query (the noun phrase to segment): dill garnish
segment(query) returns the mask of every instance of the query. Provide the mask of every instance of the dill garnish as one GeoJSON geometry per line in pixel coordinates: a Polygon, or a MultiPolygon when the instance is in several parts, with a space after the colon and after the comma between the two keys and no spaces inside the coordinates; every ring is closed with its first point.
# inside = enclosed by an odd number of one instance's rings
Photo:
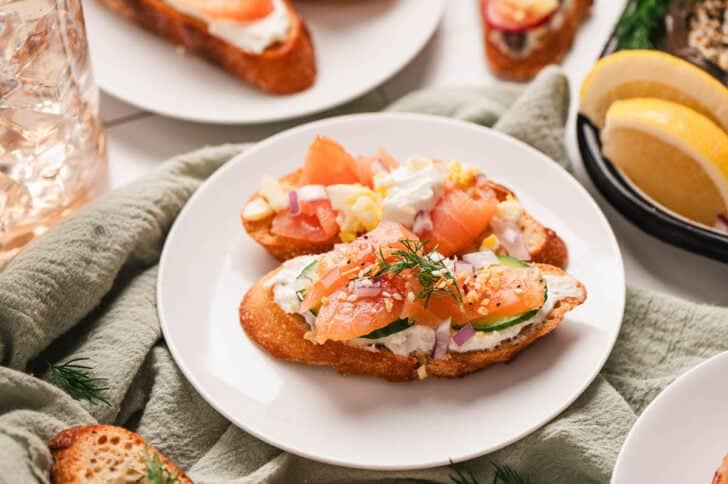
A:
{"type": "Polygon", "coordinates": [[[93,377],[91,372],[94,368],[80,363],[89,360],[89,358],[83,357],[72,359],[60,365],[49,364],[51,382],[63,390],[76,400],[87,400],[93,404],[100,402],[111,407],[111,402],[106,398],[105,393],[109,388],[106,379],[102,378],[93,377]]]}
{"type": "Polygon", "coordinates": [[[671,0],[633,0],[618,23],[616,30],[617,44],[617,50],[636,49],[655,49],[654,40],[665,32],[665,16],[668,11],[671,0]]]}
{"type": "Polygon", "coordinates": [[[458,305],[462,307],[462,295],[456,280],[442,260],[435,260],[431,254],[425,254],[425,246],[429,243],[415,240],[404,239],[399,241],[403,248],[397,249],[387,258],[380,247],[377,258],[377,271],[373,277],[376,278],[386,274],[397,275],[408,269],[414,274],[422,289],[416,294],[416,298],[425,300],[426,307],[432,296],[449,296],[455,299],[458,305]]]}
{"type": "MultiPolygon", "coordinates": [[[[530,484],[531,480],[527,477],[521,475],[508,465],[499,465],[491,462],[496,471],[494,477],[493,484],[530,484]]],[[[469,470],[462,471],[451,462],[450,468],[456,473],[456,475],[450,474],[448,475],[454,484],[480,484],[475,478],[469,470]]]]}
{"type": "Polygon", "coordinates": [[[147,481],[152,484],[174,484],[179,482],[179,477],[171,473],[163,464],[158,454],[154,452],[150,453],[145,445],[145,452],[147,456],[146,466],[147,474],[147,481]]]}

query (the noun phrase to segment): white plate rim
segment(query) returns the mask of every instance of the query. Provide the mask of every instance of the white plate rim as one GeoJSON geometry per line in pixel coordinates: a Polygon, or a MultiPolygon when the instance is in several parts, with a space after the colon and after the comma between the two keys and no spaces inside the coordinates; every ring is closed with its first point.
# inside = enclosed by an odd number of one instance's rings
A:
{"type": "MultiPolygon", "coordinates": [[[[191,116],[155,106],[151,107],[137,101],[134,96],[126,95],[123,89],[117,89],[115,84],[106,82],[97,75],[93,76],[100,89],[118,99],[139,108],[152,113],[175,119],[192,122],[223,125],[250,125],[258,123],[269,123],[297,119],[322,112],[345,104],[376,89],[404,69],[426,46],[435,33],[442,20],[447,4],[446,0],[427,0],[438,12],[432,16],[432,23],[421,30],[422,37],[401,57],[400,61],[387,70],[379,72],[369,83],[351,91],[348,94],[329,98],[324,102],[318,105],[288,113],[283,113],[266,116],[237,116],[222,119],[208,116],[191,116]]],[[[267,94],[273,99],[285,99],[285,94],[283,97],[273,94],[267,94]]],[[[210,65],[211,69],[223,69],[217,66],[210,65]]],[[[169,42],[164,39],[159,39],[160,42],[169,42]]],[[[239,81],[247,85],[246,81],[239,81]]]]}
{"type": "MultiPolygon", "coordinates": [[[[696,374],[702,372],[705,368],[728,363],[728,350],[712,356],[706,360],[687,370],[675,379],[654,398],[641,413],[628,433],[617,457],[610,482],[612,484],[619,484],[616,480],[617,476],[623,469],[627,458],[636,438],[637,433],[646,416],[665,401],[669,400],[675,392],[679,391],[682,384],[691,379],[696,374]]],[[[719,463],[715,463],[717,468],[719,463]]]]}
{"type": "Polygon", "coordinates": [[[158,316],[165,341],[175,362],[183,374],[205,401],[230,422],[262,441],[282,450],[314,461],[351,468],[381,471],[398,471],[424,469],[466,461],[501,449],[522,439],[556,418],[574,402],[591,384],[598,375],[611,354],[621,329],[626,297],[626,290],[623,258],[615,235],[605,215],[588,192],[571,173],[563,169],[564,181],[569,183],[587,199],[599,218],[599,222],[604,228],[609,237],[607,241],[616,258],[618,263],[614,269],[619,271],[619,280],[622,281],[618,302],[619,321],[613,328],[607,345],[608,349],[600,359],[593,372],[573,395],[549,417],[535,423],[512,438],[496,446],[450,458],[434,460],[415,465],[375,465],[361,466],[332,458],[322,457],[304,450],[291,448],[279,442],[272,441],[243,425],[232,415],[216,402],[195,377],[193,372],[184,362],[182,356],[169,337],[170,329],[163,316],[165,304],[162,292],[162,283],[169,252],[168,240],[173,240],[177,228],[184,220],[189,208],[206,188],[214,185],[216,179],[224,177],[240,158],[265,148],[269,144],[276,143],[281,139],[312,128],[323,128],[330,124],[352,120],[383,117],[396,118],[403,120],[424,120],[457,125],[462,128],[489,133],[517,145],[536,156],[546,163],[556,163],[548,156],[523,142],[501,132],[469,122],[435,115],[412,113],[358,113],[327,118],[306,123],[278,133],[257,143],[228,161],[200,185],[181,210],[167,235],[160,258],[156,291],[158,316]]]}

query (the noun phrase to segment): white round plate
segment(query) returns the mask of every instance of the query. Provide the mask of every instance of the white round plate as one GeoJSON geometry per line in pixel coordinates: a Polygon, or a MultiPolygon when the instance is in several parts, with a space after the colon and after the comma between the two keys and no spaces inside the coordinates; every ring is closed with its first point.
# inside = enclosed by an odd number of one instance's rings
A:
{"type": "Polygon", "coordinates": [[[478,456],[518,440],[559,414],[587,387],[605,362],[620,329],[625,293],[623,266],[616,240],[603,214],[581,185],[549,158],[505,135],[472,124],[435,117],[409,114],[366,114],[327,119],[290,130],[263,141],[216,172],[192,197],[170,231],[161,259],[158,286],[158,310],[167,344],[183,373],[211,405],[243,429],[280,448],[316,460],[352,467],[375,469],[405,469],[429,467],[478,456]],[[238,306],[246,290],[259,278],[277,266],[277,262],[247,236],[239,224],[239,212],[264,175],[281,176],[301,166],[308,145],[318,133],[335,138],[354,154],[374,153],[381,146],[401,160],[416,153],[446,160],[456,159],[481,167],[488,175],[514,189],[530,212],[562,236],[570,250],[569,271],[585,284],[590,295],[586,303],[569,314],[559,329],[511,362],[456,380],[435,379],[397,384],[369,377],[342,376],[329,369],[276,361],[253,345],[239,325],[238,306]]]}
{"type": "Polygon", "coordinates": [[[696,483],[709,484],[728,451],[728,386],[725,379],[728,374],[728,351],[713,357],[687,372],[672,383],[646,408],[630,432],[619,455],[612,478],[613,484],[641,484],[646,483],[675,484],[696,483]]]}
{"type": "Polygon", "coordinates": [[[313,0],[299,1],[294,4],[309,26],[316,50],[318,74],[316,83],[307,90],[293,95],[279,96],[264,93],[198,57],[178,54],[174,45],[140,28],[107,9],[97,0],[84,0],[84,6],[90,49],[95,77],[101,88],[124,101],[167,116],[208,123],[252,123],[282,120],[313,113],[341,104],[367,92],[386,80],[403,67],[422,49],[436,28],[444,11],[445,0],[313,0]]]}

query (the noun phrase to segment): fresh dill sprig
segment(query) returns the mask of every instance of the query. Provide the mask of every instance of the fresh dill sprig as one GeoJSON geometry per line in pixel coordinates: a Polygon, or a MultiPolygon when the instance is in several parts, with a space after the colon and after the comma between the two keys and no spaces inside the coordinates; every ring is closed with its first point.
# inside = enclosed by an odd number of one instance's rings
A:
{"type": "Polygon", "coordinates": [[[616,29],[617,45],[617,50],[636,49],[655,49],[654,40],[665,32],[665,17],[670,6],[670,0],[633,0],[620,20],[616,29]]]}
{"type": "Polygon", "coordinates": [[[424,298],[426,307],[432,296],[449,296],[455,299],[459,306],[462,306],[462,295],[456,280],[442,260],[436,260],[426,254],[425,248],[428,244],[427,240],[423,242],[416,240],[403,239],[398,242],[404,247],[394,251],[388,258],[380,247],[377,259],[378,269],[374,276],[375,278],[387,274],[398,275],[407,270],[412,271],[422,288],[416,296],[419,300],[424,298]]]}
{"type": "Polygon", "coordinates": [[[172,484],[179,483],[179,477],[171,472],[165,467],[157,453],[153,452],[150,453],[147,447],[145,445],[145,452],[147,456],[146,466],[147,476],[147,481],[151,484],[172,484]]]}
{"type": "Polygon", "coordinates": [[[81,357],[72,359],[60,365],[49,364],[50,374],[50,379],[53,384],[62,389],[72,397],[77,400],[86,400],[94,404],[99,402],[109,406],[113,404],[106,398],[105,393],[109,388],[105,378],[92,377],[92,367],[81,363],[90,359],[86,357],[81,357]]]}
{"type": "MultiPolygon", "coordinates": [[[[531,482],[529,478],[521,475],[511,467],[507,465],[499,465],[491,462],[496,472],[494,477],[493,484],[530,484],[531,482]]],[[[479,484],[470,470],[461,470],[451,462],[450,468],[455,472],[455,475],[449,473],[449,478],[452,480],[454,484],[479,484]]]]}

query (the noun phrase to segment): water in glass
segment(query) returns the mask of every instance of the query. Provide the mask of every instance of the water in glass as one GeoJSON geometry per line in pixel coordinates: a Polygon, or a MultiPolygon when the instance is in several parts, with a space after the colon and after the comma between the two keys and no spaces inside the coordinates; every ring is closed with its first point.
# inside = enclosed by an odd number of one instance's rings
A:
{"type": "Polygon", "coordinates": [[[34,236],[44,231],[50,224],[82,203],[102,188],[106,171],[104,136],[98,108],[98,92],[91,72],[80,0],[0,0],[0,267],[34,236]]]}

